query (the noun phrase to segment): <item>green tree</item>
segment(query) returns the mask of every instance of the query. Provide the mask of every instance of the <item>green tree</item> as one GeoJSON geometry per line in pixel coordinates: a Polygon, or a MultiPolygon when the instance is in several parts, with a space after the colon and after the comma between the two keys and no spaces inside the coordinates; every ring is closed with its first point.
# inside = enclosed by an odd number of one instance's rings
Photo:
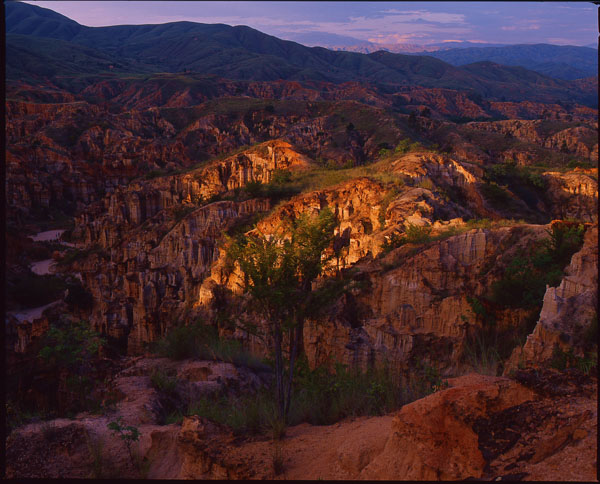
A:
{"type": "Polygon", "coordinates": [[[89,323],[85,321],[74,322],[62,321],[63,327],[51,327],[44,337],[44,345],[39,353],[39,357],[59,372],[66,370],[68,376],[66,382],[70,392],[73,403],[77,407],[94,403],[90,394],[96,382],[94,376],[96,371],[95,364],[99,356],[101,347],[106,344],[106,340],[90,328],[89,323]]]}
{"type": "Polygon", "coordinates": [[[255,305],[256,310],[265,321],[264,327],[246,324],[244,329],[260,337],[271,349],[275,357],[276,388],[279,418],[285,422],[290,406],[295,362],[297,358],[305,319],[323,305],[324,295],[331,287],[313,291],[313,283],[322,272],[324,265],[334,255],[324,256],[324,252],[332,242],[336,220],[330,209],[323,209],[317,217],[310,217],[304,214],[291,223],[281,225],[274,234],[268,237],[260,233],[239,236],[229,242],[228,256],[230,263],[237,263],[244,275],[245,287],[255,305]],[[285,382],[284,340],[288,342],[288,378],[285,382]]]}

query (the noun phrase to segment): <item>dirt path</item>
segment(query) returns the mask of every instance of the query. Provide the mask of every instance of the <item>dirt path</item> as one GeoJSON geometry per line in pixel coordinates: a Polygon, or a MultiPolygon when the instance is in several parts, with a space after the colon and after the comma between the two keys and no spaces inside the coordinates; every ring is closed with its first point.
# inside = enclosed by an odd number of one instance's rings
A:
{"type": "Polygon", "coordinates": [[[63,229],[59,230],[52,230],[38,233],[35,235],[29,237],[34,241],[59,241],[60,237],[66,231],[63,229]]]}
{"type": "Polygon", "coordinates": [[[43,306],[24,310],[16,312],[10,312],[6,313],[13,316],[20,322],[28,321],[32,322],[36,319],[41,318],[44,311],[49,308],[62,302],[62,298],[61,300],[57,300],[43,306]]]}
{"type": "Polygon", "coordinates": [[[35,262],[31,264],[31,271],[38,275],[47,275],[52,273],[51,269],[55,262],[51,259],[47,259],[41,261],[35,262]]]}

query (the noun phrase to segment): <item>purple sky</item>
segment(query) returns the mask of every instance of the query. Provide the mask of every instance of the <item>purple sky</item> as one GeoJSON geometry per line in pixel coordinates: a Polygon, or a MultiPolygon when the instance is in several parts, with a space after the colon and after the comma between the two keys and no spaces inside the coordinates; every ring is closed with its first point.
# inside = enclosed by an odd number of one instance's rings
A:
{"type": "Polygon", "coordinates": [[[205,23],[223,23],[231,25],[247,25],[263,32],[283,38],[296,39],[324,38],[333,34],[370,42],[425,44],[454,40],[508,44],[527,43],[544,43],[578,45],[587,45],[597,42],[597,8],[590,2],[272,2],[247,2],[107,1],[27,1],[33,4],[56,11],[84,25],[92,26],[161,23],[184,20],[205,23]]]}

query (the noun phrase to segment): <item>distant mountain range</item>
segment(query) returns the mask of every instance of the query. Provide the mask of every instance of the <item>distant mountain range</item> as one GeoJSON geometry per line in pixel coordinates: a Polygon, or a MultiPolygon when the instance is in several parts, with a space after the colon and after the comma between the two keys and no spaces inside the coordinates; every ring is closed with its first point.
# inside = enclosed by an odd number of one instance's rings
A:
{"type": "Polygon", "coordinates": [[[548,45],[550,44],[523,44],[498,47],[488,47],[455,49],[444,51],[431,52],[427,54],[456,66],[483,61],[489,61],[505,65],[521,66],[552,77],[570,80],[598,75],[598,50],[586,47],[548,45]]]}
{"type": "Polygon", "coordinates": [[[33,82],[49,80],[59,87],[78,90],[102,76],[111,77],[154,72],[194,72],[238,80],[270,81],[274,80],[321,81],[340,83],[351,81],[365,82],[395,90],[410,85],[465,90],[490,99],[580,102],[589,105],[597,105],[597,90],[552,78],[524,68],[481,62],[459,67],[430,56],[404,55],[381,51],[368,54],[330,50],[320,47],[310,48],[294,42],[281,40],[248,27],[180,22],[155,25],[128,25],[105,27],[86,27],[53,11],[24,3],[6,3],[6,79],[33,82]]]}
{"type": "MultiPolygon", "coordinates": [[[[302,33],[292,33],[285,35],[285,40],[291,40],[307,46],[314,47],[318,46],[334,50],[343,50],[352,52],[371,53],[380,50],[396,53],[424,53],[457,48],[482,47],[481,43],[454,41],[449,41],[438,43],[424,45],[420,44],[398,43],[394,44],[378,43],[371,42],[351,37],[331,33],[317,32],[306,32],[302,33]]],[[[498,47],[506,44],[500,44],[486,43],[482,46],[491,47],[498,47]]]]}
{"type": "Polygon", "coordinates": [[[547,44],[522,44],[514,45],[450,41],[425,45],[415,44],[388,44],[376,43],[330,33],[309,32],[287,35],[288,39],[310,46],[319,46],[338,51],[358,52],[367,54],[381,50],[396,53],[428,55],[442,60],[456,66],[468,64],[475,62],[488,61],[505,65],[520,66],[559,79],[571,80],[598,75],[598,57],[597,44],[590,44],[584,47],[574,46],[563,46],[547,44]]]}
{"type": "Polygon", "coordinates": [[[330,34],[310,33],[287,36],[292,40],[311,46],[319,46],[338,51],[358,52],[367,54],[381,50],[396,53],[427,55],[437,58],[456,66],[483,61],[489,61],[505,65],[520,66],[559,79],[572,80],[598,75],[598,58],[597,43],[584,47],[574,46],[562,46],[547,44],[522,44],[518,45],[486,44],[456,41],[425,45],[415,44],[384,44],[362,41],[358,39],[330,34]]]}

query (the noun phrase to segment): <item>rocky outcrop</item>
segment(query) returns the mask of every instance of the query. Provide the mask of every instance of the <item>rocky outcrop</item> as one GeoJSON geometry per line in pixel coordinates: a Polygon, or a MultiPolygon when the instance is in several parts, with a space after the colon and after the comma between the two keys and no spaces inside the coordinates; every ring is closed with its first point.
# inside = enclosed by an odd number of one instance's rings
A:
{"type": "Polygon", "coordinates": [[[110,248],[117,244],[128,229],[139,226],[162,211],[186,204],[188,209],[199,206],[227,192],[233,192],[242,188],[249,182],[268,184],[276,170],[304,170],[310,167],[310,160],[293,150],[289,143],[277,140],[262,144],[238,154],[181,175],[162,177],[153,180],[139,181],[119,189],[82,215],[78,220],[79,228],[75,230],[74,237],[81,240],[88,245],[97,244],[105,248],[110,248]]]}
{"type": "Polygon", "coordinates": [[[534,399],[534,392],[510,380],[476,375],[471,375],[447,381],[453,387],[406,406],[393,418],[390,434],[383,450],[360,472],[363,479],[454,480],[483,477],[486,461],[479,447],[479,438],[472,425],[479,419],[534,399]]]}
{"type": "MultiPolygon", "coordinates": [[[[436,367],[445,374],[454,374],[461,365],[466,334],[469,327],[477,327],[476,317],[468,300],[469,297],[481,297],[501,274],[503,269],[519,249],[526,247],[545,236],[545,226],[520,226],[490,230],[474,230],[417,248],[411,245],[394,250],[377,264],[355,266],[363,273],[358,277],[366,288],[341,301],[331,311],[330,315],[306,325],[304,333],[304,346],[311,365],[317,366],[337,361],[351,366],[365,369],[374,362],[394,362],[394,367],[409,368],[418,362],[436,367]]],[[[503,328],[518,327],[527,317],[526,311],[508,311],[499,316],[498,326],[503,328]]]]}
{"type": "MultiPolygon", "coordinates": [[[[596,477],[597,427],[596,381],[581,380],[581,375],[545,371],[519,371],[513,379],[472,374],[448,380],[449,388],[406,405],[395,415],[352,419],[328,426],[301,425],[288,428],[285,437],[277,443],[264,439],[246,439],[234,436],[230,429],[194,415],[185,417],[181,424],[160,425],[138,421],[134,424],[140,432],[140,441],[132,446],[141,464],[134,466],[122,441],[108,431],[107,424],[119,415],[131,415],[123,409],[141,404],[137,385],[122,386],[125,392],[114,413],[103,416],[79,415],[74,420],[58,419],[44,424],[34,423],[14,431],[7,440],[7,477],[20,479],[35,477],[122,477],[175,479],[225,479],[274,478],[273,463],[277,444],[280,448],[284,479],[434,480],[447,479],[591,481],[596,477]]],[[[132,368],[141,369],[152,360],[139,360],[132,368]]],[[[149,376],[122,377],[123,382],[149,376]]],[[[194,362],[199,367],[208,362],[194,362]]]]}
{"type": "Polygon", "coordinates": [[[573,122],[541,120],[530,121],[526,120],[516,120],[512,120],[489,122],[475,122],[466,124],[470,128],[495,133],[500,133],[508,137],[513,137],[523,141],[530,142],[555,151],[559,151],[597,162],[598,158],[597,125],[592,123],[590,127],[582,126],[573,127],[573,122]]]}
{"type": "MultiPolygon", "coordinates": [[[[32,423],[13,432],[8,440],[7,478],[82,478],[95,477],[114,478],[119,477],[200,478],[200,473],[189,475],[188,457],[198,448],[189,444],[190,427],[188,418],[183,424],[160,425],[162,406],[160,392],[151,384],[151,375],[158,370],[177,382],[176,392],[189,401],[195,401],[214,392],[235,393],[255,391],[262,383],[258,376],[246,368],[238,368],[225,362],[185,360],[177,363],[166,359],[135,358],[123,362],[124,367],[108,384],[112,392],[114,408],[105,409],[104,415],[79,414],[73,419],[57,419],[44,423],[32,423]],[[140,460],[131,459],[122,439],[110,431],[107,424],[120,420],[122,424],[135,427],[140,432],[140,441],[133,444],[133,452],[140,460]]],[[[199,469],[197,459],[191,469],[199,469]]],[[[218,433],[213,430],[212,437],[218,437],[218,433]]],[[[213,423],[208,428],[219,429],[213,423]]]]}
{"type": "Polygon", "coordinates": [[[556,104],[550,104],[527,101],[515,102],[508,102],[490,101],[490,110],[501,114],[511,119],[548,119],[565,120],[570,119],[578,121],[593,121],[597,120],[597,113],[594,109],[583,106],[570,106],[569,108],[556,104]]]}
{"type": "Polygon", "coordinates": [[[546,172],[542,175],[546,182],[546,190],[545,194],[553,219],[575,219],[590,222],[597,221],[598,213],[598,191],[597,170],[575,170],[563,173],[557,172],[546,172]]]}
{"type": "Polygon", "coordinates": [[[406,106],[406,109],[417,108],[419,112],[426,106],[432,110],[441,117],[489,118],[489,114],[480,106],[470,99],[463,93],[447,89],[431,88],[418,88],[397,94],[394,101],[394,105],[399,105],[406,106]]]}
{"type": "Polygon", "coordinates": [[[198,297],[198,291],[203,280],[210,272],[211,265],[218,257],[217,239],[240,217],[267,210],[269,201],[250,200],[245,202],[217,202],[195,209],[180,221],[175,220],[170,213],[161,212],[148,224],[125,234],[120,244],[111,248],[110,262],[106,259],[107,255],[94,255],[79,265],[85,285],[94,294],[95,302],[90,321],[96,329],[120,340],[127,339],[130,352],[142,351],[142,343],[153,341],[162,336],[185,308],[185,303],[198,297]]]}
{"type": "Polygon", "coordinates": [[[597,324],[598,260],[598,236],[597,225],[587,228],[582,249],[574,254],[569,265],[565,271],[565,276],[558,287],[547,287],[542,308],[538,322],[532,334],[528,336],[524,346],[515,349],[505,370],[506,374],[521,366],[547,366],[553,358],[555,350],[567,351],[572,350],[577,357],[585,357],[584,350],[594,345],[593,336],[588,334],[592,325],[597,324]]]}

